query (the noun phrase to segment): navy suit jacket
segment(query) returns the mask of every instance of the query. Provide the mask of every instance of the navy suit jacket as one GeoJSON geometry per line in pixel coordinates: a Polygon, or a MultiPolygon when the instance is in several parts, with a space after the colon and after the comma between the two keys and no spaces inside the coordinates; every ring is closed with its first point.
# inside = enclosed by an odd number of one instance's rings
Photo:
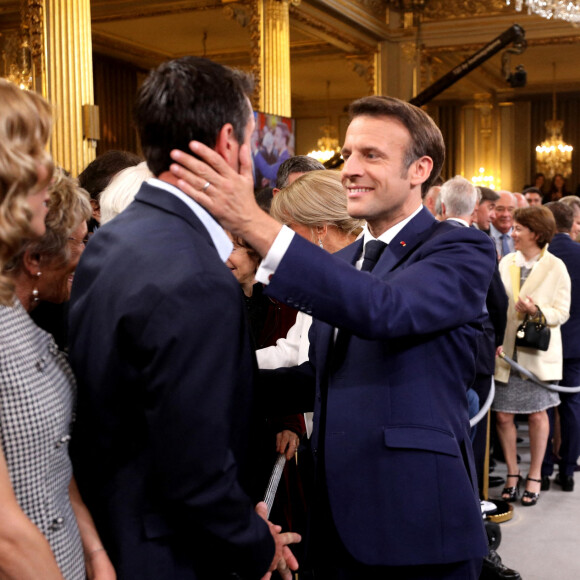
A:
{"type": "Polygon", "coordinates": [[[569,235],[557,232],[547,249],[554,255],[562,260],[566,266],[571,279],[571,299],[570,316],[567,322],[561,326],[563,353],[563,358],[580,358],[580,341],[578,338],[580,335],[580,244],[572,240],[569,235]]]}
{"type": "Polygon", "coordinates": [[[340,538],[351,555],[363,564],[395,566],[446,563],[481,557],[487,553],[470,443],[466,389],[474,381],[477,343],[484,317],[484,303],[497,258],[492,242],[478,232],[435,221],[425,208],[389,244],[371,273],[357,271],[353,266],[362,251],[362,239],[332,256],[295,235],[266,291],[271,295],[316,317],[311,330],[310,366],[316,376],[312,446],[318,461],[323,461],[331,510],[340,538]],[[335,342],[334,327],[341,329],[335,342]]]}
{"type": "Polygon", "coordinates": [[[215,579],[234,571],[248,578],[262,577],[273,557],[274,545],[265,522],[254,513],[253,506],[240,483],[253,404],[252,386],[255,364],[239,285],[220,258],[205,227],[182,201],[166,191],[144,184],[131,206],[92,237],[76,271],[70,310],[70,359],[78,380],[78,410],[72,450],[74,470],[80,488],[120,579],[215,579]]]}

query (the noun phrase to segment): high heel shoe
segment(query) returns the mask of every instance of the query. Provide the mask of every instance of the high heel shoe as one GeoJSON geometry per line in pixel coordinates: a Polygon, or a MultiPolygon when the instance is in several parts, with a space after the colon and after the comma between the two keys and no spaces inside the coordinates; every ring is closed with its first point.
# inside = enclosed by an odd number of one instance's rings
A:
{"type": "MultiPolygon", "coordinates": [[[[540,496],[540,492],[532,492],[526,489],[522,494],[521,503],[524,506],[535,506],[540,496]],[[530,501],[523,501],[528,500],[530,501]]],[[[533,478],[526,476],[526,482],[531,481],[536,482],[541,484],[542,480],[533,478]]]]}
{"type": "Polygon", "coordinates": [[[506,483],[509,478],[517,478],[516,486],[510,487],[506,487],[502,490],[501,497],[502,500],[510,502],[516,501],[519,495],[519,491],[521,479],[521,475],[519,474],[507,474],[506,479],[506,483]]]}

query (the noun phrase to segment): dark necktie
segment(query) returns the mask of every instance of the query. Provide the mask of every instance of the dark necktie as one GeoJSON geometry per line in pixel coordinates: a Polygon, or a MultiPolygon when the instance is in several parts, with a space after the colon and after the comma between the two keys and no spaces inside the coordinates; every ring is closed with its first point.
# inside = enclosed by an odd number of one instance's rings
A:
{"type": "Polygon", "coordinates": [[[511,251],[509,244],[509,235],[504,233],[500,235],[501,240],[502,250],[501,249],[502,255],[502,257],[510,253],[511,251]]]}
{"type": "Polygon", "coordinates": [[[387,243],[377,240],[371,240],[365,244],[364,251],[364,257],[361,269],[361,271],[371,271],[375,266],[384,250],[387,246],[387,243]]]}

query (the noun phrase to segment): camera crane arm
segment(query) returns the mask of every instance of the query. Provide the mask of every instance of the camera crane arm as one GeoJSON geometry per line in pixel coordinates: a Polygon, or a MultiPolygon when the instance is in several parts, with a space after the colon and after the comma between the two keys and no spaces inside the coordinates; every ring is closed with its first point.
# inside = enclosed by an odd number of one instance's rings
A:
{"type": "MultiPolygon", "coordinates": [[[[439,94],[454,84],[470,72],[482,64],[509,44],[514,43],[515,47],[508,52],[519,54],[526,48],[525,32],[519,25],[515,24],[492,41],[453,69],[413,98],[409,102],[417,106],[421,106],[427,103],[439,94]]],[[[508,83],[510,77],[506,76],[508,83]]],[[[505,68],[505,59],[503,63],[505,68]]],[[[504,69],[502,72],[506,74],[504,69]]]]}

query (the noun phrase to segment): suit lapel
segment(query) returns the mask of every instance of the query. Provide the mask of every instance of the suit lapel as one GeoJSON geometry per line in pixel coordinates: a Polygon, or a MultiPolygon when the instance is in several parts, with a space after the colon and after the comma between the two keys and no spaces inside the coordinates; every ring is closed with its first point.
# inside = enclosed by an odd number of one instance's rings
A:
{"type": "MultiPolygon", "coordinates": [[[[389,244],[382,254],[371,274],[379,278],[388,279],[388,273],[408,259],[430,234],[433,227],[437,225],[436,221],[424,207],[397,235],[389,244]]],[[[345,357],[352,334],[345,330],[339,330],[335,341],[332,328],[329,340],[332,365],[331,370],[341,363],[345,357]]],[[[362,239],[348,247],[349,251],[342,254],[343,258],[354,265],[361,256],[363,251],[363,241],[362,239]]]]}
{"type": "MultiPolygon", "coordinates": [[[[427,209],[423,208],[420,213],[407,224],[395,237],[389,244],[383,253],[376,266],[373,270],[372,274],[378,277],[384,277],[384,275],[396,268],[413,254],[431,233],[432,228],[436,226],[438,222],[434,219],[427,209]]],[[[456,227],[449,224],[446,225],[449,227],[456,227]]]]}

